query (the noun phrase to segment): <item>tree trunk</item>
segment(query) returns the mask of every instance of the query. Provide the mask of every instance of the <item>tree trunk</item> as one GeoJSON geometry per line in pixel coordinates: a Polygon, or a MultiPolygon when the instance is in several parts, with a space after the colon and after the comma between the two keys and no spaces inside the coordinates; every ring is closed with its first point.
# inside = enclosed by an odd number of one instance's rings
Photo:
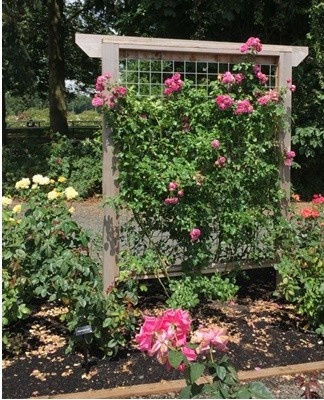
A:
{"type": "Polygon", "coordinates": [[[65,91],[64,51],[63,28],[63,14],[64,0],[48,0],[48,42],[49,64],[49,94],[50,116],[50,127],[53,132],[67,133],[68,129],[67,118],[67,109],[65,91]]]}

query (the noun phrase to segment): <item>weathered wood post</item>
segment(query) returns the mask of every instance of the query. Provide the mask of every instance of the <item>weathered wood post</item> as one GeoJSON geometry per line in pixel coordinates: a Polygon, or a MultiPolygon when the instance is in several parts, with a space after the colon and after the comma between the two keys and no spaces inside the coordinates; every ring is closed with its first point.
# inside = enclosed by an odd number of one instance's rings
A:
{"type": "MultiPolygon", "coordinates": [[[[119,273],[118,264],[119,240],[119,225],[118,216],[115,209],[105,204],[104,209],[103,236],[103,288],[105,293],[112,284],[119,273]]],[[[103,199],[118,196],[118,181],[117,183],[118,172],[117,165],[112,142],[112,129],[106,123],[104,115],[103,118],[103,195],[103,199]]],[[[118,44],[112,43],[105,43],[103,40],[102,47],[102,73],[110,72],[112,82],[117,82],[119,77],[119,48],[118,44]]]]}

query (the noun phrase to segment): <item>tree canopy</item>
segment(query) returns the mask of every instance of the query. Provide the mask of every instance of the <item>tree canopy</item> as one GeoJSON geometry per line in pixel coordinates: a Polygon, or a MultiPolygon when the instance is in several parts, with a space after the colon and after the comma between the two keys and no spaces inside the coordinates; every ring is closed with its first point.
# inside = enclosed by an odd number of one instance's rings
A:
{"type": "Polygon", "coordinates": [[[263,43],[298,45],[309,45],[311,57],[299,67],[295,78],[300,89],[296,94],[295,99],[296,104],[304,104],[303,108],[298,107],[297,123],[310,124],[309,116],[314,117],[315,124],[323,124],[323,111],[318,111],[319,106],[323,110],[323,95],[324,78],[322,69],[324,40],[322,27],[324,19],[324,2],[316,0],[229,0],[225,2],[218,0],[212,2],[207,0],[55,0],[51,1],[3,0],[3,91],[23,98],[26,105],[36,98],[49,99],[50,107],[52,111],[52,128],[65,126],[54,122],[66,118],[66,95],[70,94],[65,90],[64,83],[68,79],[78,82],[82,88],[93,86],[95,77],[100,73],[100,65],[98,60],[89,58],[75,43],[75,32],[99,34],[114,34],[125,35],[244,42],[248,36],[259,36],[263,43]],[[60,99],[54,99],[59,94],[60,99]]]}

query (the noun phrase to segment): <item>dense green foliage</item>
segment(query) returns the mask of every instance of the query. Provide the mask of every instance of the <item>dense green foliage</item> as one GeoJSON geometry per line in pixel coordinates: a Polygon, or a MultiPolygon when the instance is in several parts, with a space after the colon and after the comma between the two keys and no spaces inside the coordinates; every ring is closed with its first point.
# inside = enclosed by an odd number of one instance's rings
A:
{"type": "Polygon", "coordinates": [[[58,134],[52,135],[51,139],[40,143],[38,138],[30,139],[14,140],[3,149],[3,192],[14,196],[20,194],[14,188],[14,184],[21,176],[30,177],[37,173],[53,176],[65,176],[76,189],[82,198],[90,197],[96,194],[101,194],[102,172],[101,131],[98,135],[82,140],[70,138],[58,134]]]}
{"type": "Polygon", "coordinates": [[[294,212],[293,216],[290,221],[283,221],[281,227],[276,228],[280,231],[281,238],[279,246],[279,251],[280,261],[275,267],[281,276],[281,280],[278,289],[278,294],[283,295],[286,300],[296,304],[298,312],[307,316],[310,326],[315,327],[318,334],[324,335],[324,231],[323,227],[324,221],[324,197],[319,196],[314,198],[312,206],[301,211],[301,214],[294,212]]]}
{"type": "Polygon", "coordinates": [[[87,342],[108,355],[114,355],[120,346],[124,346],[131,331],[135,329],[135,316],[133,307],[137,304],[137,292],[132,280],[117,283],[105,297],[103,293],[101,267],[90,255],[90,246],[94,239],[90,233],[77,225],[72,219],[73,209],[73,201],[78,195],[74,188],[66,185],[65,177],[61,177],[56,181],[36,174],[31,180],[23,179],[17,182],[16,187],[24,201],[22,205],[18,204],[12,207],[10,197],[3,198],[3,234],[2,253],[3,261],[2,308],[3,342],[7,348],[11,348],[11,336],[8,329],[17,321],[27,317],[32,309],[35,299],[39,298],[45,301],[63,304],[66,308],[60,317],[70,332],[68,351],[73,349],[77,341],[74,331],[78,327],[90,324],[94,333],[86,338],[87,342]]]}
{"type": "MultiPolygon", "coordinates": [[[[239,82],[231,84],[221,81],[211,83],[209,93],[204,89],[194,87],[190,82],[180,83],[177,90],[164,96],[140,97],[130,89],[125,95],[114,98],[113,106],[104,105],[103,110],[113,130],[112,136],[118,162],[119,197],[109,200],[119,211],[127,209],[132,217],[122,228],[126,246],[121,255],[121,267],[136,274],[144,272],[157,274],[163,272],[167,277],[169,268],[173,265],[180,265],[184,274],[181,281],[170,284],[168,305],[192,308],[203,298],[219,298],[223,300],[234,295],[236,288],[232,281],[220,281],[218,275],[212,279],[213,285],[206,279],[199,278],[201,270],[207,268],[214,262],[231,262],[239,264],[244,260],[261,262],[275,257],[275,249],[272,233],[280,217],[280,202],[281,194],[278,177],[278,165],[285,158],[278,146],[278,135],[282,126],[283,108],[279,93],[274,91],[268,92],[260,83],[255,74],[253,60],[233,67],[239,82]],[[231,104],[222,109],[217,102],[229,99],[231,104]],[[240,111],[240,104],[248,105],[252,109],[240,111]],[[264,105],[263,96],[273,96],[264,105]]],[[[125,92],[125,88],[112,88],[113,93],[125,92]]],[[[176,75],[169,80],[176,80],[176,75]]]]}

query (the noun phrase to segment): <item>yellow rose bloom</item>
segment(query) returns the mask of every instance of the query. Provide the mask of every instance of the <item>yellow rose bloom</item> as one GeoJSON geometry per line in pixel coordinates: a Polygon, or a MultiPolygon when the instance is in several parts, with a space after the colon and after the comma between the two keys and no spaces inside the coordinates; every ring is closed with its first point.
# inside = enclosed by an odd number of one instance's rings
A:
{"type": "Polygon", "coordinates": [[[70,207],[68,211],[69,211],[69,213],[73,214],[75,212],[75,208],[74,207],[70,207]]]}
{"type": "Polygon", "coordinates": [[[21,212],[22,208],[23,207],[19,204],[15,206],[14,206],[12,211],[14,212],[12,213],[19,214],[21,212]]]}
{"type": "Polygon", "coordinates": [[[48,200],[52,200],[56,199],[61,196],[61,193],[55,190],[55,189],[51,191],[47,194],[47,196],[48,200]]]}
{"type": "Polygon", "coordinates": [[[58,178],[58,182],[64,183],[64,182],[68,179],[63,176],[61,176],[58,178]]]}
{"type": "Polygon", "coordinates": [[[67,187],[64,192],[65,196],[66,196],[67,200],[69,200],[73,199],[78,196],[78,192],[72,187],[67,187]]]}
{"type": "Polygon", "coordinates": [[[12,199],[8,197],[4,196],[2,196],[2,203],[3,207],[7,207],[12,204],[12,199]]]}
{"type": "Polygon", "coordinates": [[[24,178],[20,180],[21,181],[16,182],[15,187],[17,189],[25,189],[29,188],[30,184],[31,184],[31,182],[29,178],[24,178]]]}
{"type": "Polygon", "coordinates": [[[55,183],[55,180],[54,179],[50,179],[50,183],[53,184],[55,183]]]}

